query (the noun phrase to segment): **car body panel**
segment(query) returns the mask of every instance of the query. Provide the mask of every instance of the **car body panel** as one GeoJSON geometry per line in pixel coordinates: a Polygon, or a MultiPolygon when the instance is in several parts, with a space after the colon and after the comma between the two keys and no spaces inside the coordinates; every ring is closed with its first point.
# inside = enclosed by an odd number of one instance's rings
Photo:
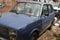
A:
{"type": "MultiPolygon", "coordinates": [[[[3,26],[9,29],[9,30],[13,30],[17,31],[17,35],[16,33],[17,37],[17,39],[15,40],[29,40],[31,35],[32,35],[33,32],[37,30],[39,33],[40,34],[51,26],[52,21],[53,21],[55,13],[54,15],[53,11],[51,14],[50,12],[48,16],[41,16],[43,17],[39,16],[37,17],[33,16],[29,16],[22,14],[10,13],[10,12],[6,14],[2,14],[2,16],[0,18],[0,28],[2,24],[3,25],[5,25],[3,26]]],[[[44,2],[43,4],[38,2],[20,2],[17,4],[22,3],[30,3],[37,4],[41,5],[42,4],[41,8],[43,8],[44,2]]],[[[42,9],[40,9],[40,14],[42,14],[42,9]]],[[[48,5],[50,4],[45,4],[48,5]]]]}
{"type": "Polygon", "coordinates": [[[32,16],[32,17],[27,16],[22,14],[19,14],[19,15],[15,13],[6,13],[8,14],[3,14],[1,18],[0,19],[0,24],[6,25],[7,26],[18,30],[19,29],[24,27],[24,29],[27,25],[28,24],[32,23],[33,22],[37,20],[34,20],[38,18],[32,16]]]}

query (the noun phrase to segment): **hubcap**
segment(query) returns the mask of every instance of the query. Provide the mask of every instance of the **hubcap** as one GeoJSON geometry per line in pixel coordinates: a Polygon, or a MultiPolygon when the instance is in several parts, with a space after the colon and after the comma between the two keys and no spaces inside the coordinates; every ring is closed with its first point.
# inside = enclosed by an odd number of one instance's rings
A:
{"type": "Polygon", "coordinates": [[[34,35],[33,33],[32,40],[37,40],[37,36],[39,36],[35,33],[34,35]]]}

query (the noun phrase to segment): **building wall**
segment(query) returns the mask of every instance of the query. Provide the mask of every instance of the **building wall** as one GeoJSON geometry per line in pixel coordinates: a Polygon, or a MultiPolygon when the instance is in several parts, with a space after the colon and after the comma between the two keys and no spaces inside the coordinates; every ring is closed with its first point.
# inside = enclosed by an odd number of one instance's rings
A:
{"type": "Polygon", "coordinates": [[[22,1],[33,1],[31,0],[19,0],[22,1]]]}
{"type": "MultiPolygon", "coordinates": [[[[43,2],[45,0],[33,0],[35,1],[39,1],[43,2]]],[[[34,1],[32,0],[19,0],[22,1],[34,1]]]]}
{"type": "MultiPolygon", "coordinates": [[[[60,2],[60,0],[37,0],[38,1],[44,2],[44,1],[48,2],[51,1],[60,2]]],[[[22,1],[34,1],[32,0],[19,0],[22,1]]],[[[36,0],[35,0],[35,1],[36,1],[36,0]]]]}
{"type": "Polygon", "coordinates": [[[60,2],[60,0],[54,0],[52,1],[59,2],[60,2]]]}

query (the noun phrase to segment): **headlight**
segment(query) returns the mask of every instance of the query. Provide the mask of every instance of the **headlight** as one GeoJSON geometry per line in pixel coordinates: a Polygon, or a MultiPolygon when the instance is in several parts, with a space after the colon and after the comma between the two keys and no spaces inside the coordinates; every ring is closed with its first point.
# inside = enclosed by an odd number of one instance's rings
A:
{"type": "Polygon", "coordinates": [[[14,31],[10,31],[9,34],[12,35],[16,35],[16,32],[14,31]]]}
{"type": "Polygon", "coordinates": [[[10,31],[9,34],[9,39],[12,40],[16,40],[17,36],[17,35],[16,31],[10,31]]]}

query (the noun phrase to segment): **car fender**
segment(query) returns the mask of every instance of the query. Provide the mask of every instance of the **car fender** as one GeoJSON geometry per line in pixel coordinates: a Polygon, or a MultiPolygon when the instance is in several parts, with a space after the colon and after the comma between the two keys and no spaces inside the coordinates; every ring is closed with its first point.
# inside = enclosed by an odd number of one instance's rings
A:
{"type": "Polygon", "coordinates": [[[30,36],[36,31],[40,32],[39,31],[39,29],[38,28],[34,28],[30,33],[30,35],[28,36],[30,36]]]}

